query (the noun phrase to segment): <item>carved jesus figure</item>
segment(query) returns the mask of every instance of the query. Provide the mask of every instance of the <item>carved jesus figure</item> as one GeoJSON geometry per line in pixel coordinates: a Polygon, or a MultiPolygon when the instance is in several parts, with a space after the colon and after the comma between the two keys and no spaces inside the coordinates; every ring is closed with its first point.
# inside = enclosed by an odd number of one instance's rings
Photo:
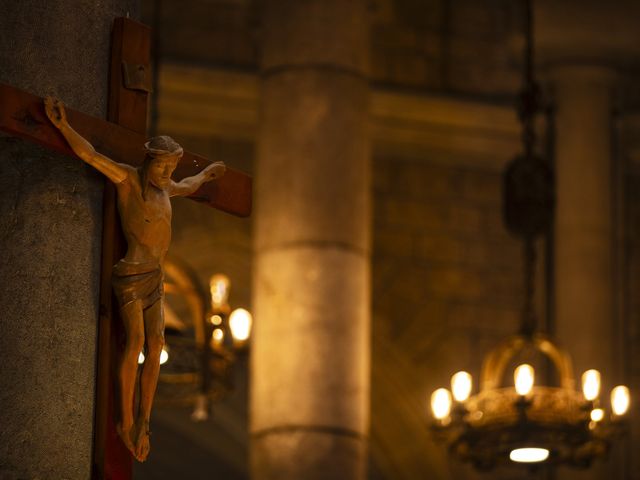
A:
{"type": "Polygon", "coordinates": [[[71,128],[67,120],[63,103],[48,96],[45,100],[46,115],[62,133],[77,156],[99,171],[115,184],[117,191],[117,203],[123,230],[128,246],[126,255],[114,266],[112,283],[126,331],[126,346],[119,370],[121,420],[117,426],[118,433],[124,443],[138,461],[145,461],[150,451],[149,432],[150,412],[157,384],[160,366],[160,357],[164,343],[163,290],[162,263],[167,252],[171,237],[171,208],[170,197],[191,195],[205,182],[222,176],[226,170],[223,162],[210,164],[197,175],[175,182],[170,178],[184,150],[169,136],[152,137],[145,145],[146,155],[143,165],[138,169],[115,161],[95,151],[91,144],[71,128]],[[140,379],[140,399],[137,417],[135,419],[134,394],[139,354],[144,346],[146,353],[140,379]]]}

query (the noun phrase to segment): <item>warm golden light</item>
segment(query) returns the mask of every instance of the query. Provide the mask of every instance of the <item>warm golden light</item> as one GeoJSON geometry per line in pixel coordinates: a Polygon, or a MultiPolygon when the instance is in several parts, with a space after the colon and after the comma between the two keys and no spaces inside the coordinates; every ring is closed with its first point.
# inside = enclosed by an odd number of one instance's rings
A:
{"type": "Polygon", "coordinates": [[[595,400],[598,396],[600,392],[601,380],[600,372],[594,369],[592,369],[584,372],[582,376],[582,387],[584,396],[587,401],[591,401],[595,400]]]}
{"type": "Polygon", "coordinates": [[[611,405],[613,413],[617,416],[623,415],[627,412],[630,405],[630,393],[628,387],[620,385],[614,388],[611,393],[611,405]]]}
{"type": "Polygon", "coordinates": [[[210,286],[211,300],[213,308],[219,308],[226,305],[228,299],[229,291],[230,280],[226,275],[220,274],[214,274],[210,279],[210,286]]]}
{"type": "Polygon", "coordinates": [[[535,463],[545,461],[549,456],[549,450],[542,448],[529,447],[525,448],[514,449],[510,453],[510,459],[515,462],[522,463],[535,463]]]}
{"type": "Polygon", "coordinates": [[[160,356],[160,365],[161,365],[165,364],[168,360],[169,359],[169,355],[167,349],[165,348],[163,348],[161,353],[160,356]]]}
{"type": "Polygon", "coordinates": [[[452,403],[452,399],[451,394],[447,389],[443,388],[439,388],[432,394],[431,399],[431,407],[433,415],[437,420],[442,420],[448,417],[450,413],[452,403]]]}
{"type": "Polygon", "coordinates": [[[199,394],[196,399],[195,407],[191,415],[191,419],[196,422],[206,421],[209,417],[208,400],[207,396],[203,394],[199,394]]]}
{"type": "Polygon", "coordinates": [[[514,374],[515,388],[518,394],[524,396],[528,395],[531,391],[533,387],[534,383],[535,374],[534,369],[531,365],[527,364],[522,364],[516,368],[514,374]]]}
{"type": "Polygon", "coordinates": [[[602,421],[604,418],[605,413],[603,409],[599,408],[598,408],[591,410],[590,416],[591,420],[596,423],[602,421]]]}
{"type": "Polygon", "coordinates": [[[215,328],[212,333],[211,344],[214,348],[219,346],[223,344],[224,338],[224,331],[219,328],[215,328]]]}
{"type": "Polygon", "coordinates": [[[237,342],[242,342],[247,341],[251,333],[252,321],[252,317],[249,311],[242,308],[238,308],[231,313],[229,319],[229,325],[233,339],[237,342]]]}
{"type": "Polygon", "coordinates": [[[465,402],[469,397],[471,393],[472,389],[472,376],[468,372],[464,371],[460,371],[453,375],[451,381],[451,385],[453,396],[457,402],[465,402]]]}
{"type": "MultiPolygon", "coordinates": [[[[169,356],[168,352],[165,347],[162,351],[160,357],[160,365],[165,364],[168,360],[169,356]]],[[[145,356],[142,350],[139,354],[138,359],[138,364],[143,364],[145,361],[145,356]]]]}
{"type": "Polygon", "coordinates": [[[222,318],[220,315],[214,314],[216,315],[211,315],[210,320],[210,321],[213,325],[218,326],[222,324],[222,318]]]}

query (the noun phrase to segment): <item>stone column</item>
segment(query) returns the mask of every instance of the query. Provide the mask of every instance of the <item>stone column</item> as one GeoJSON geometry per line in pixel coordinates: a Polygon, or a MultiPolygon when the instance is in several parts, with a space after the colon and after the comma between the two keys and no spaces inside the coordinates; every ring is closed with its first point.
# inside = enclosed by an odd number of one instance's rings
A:
{"type": "MultiPolygon", "coordinates": [[[[603,384],[600,398],[608,409],[608,395],[617,378],[615,348],[617,340],[613,287],[614,283],[613,176],[612,153],[612,87],[615,77],[613,71],[605,67],[583,66],[554,67],[551,74],[556,108],[556,162],[557,202],[555,228],[555,294],[557,338],[572,356],[578,387],[583,372],[593,367],[602,373],[603,384]]],[[[583,473],[572,473],[569,478],[610,478],[612,471],[605,465],[601,464],[583,473]]]]}
{"type": "MultiPolygon", "coordinates": [[[[33,478],[87,479],[91,477],[92,446],[101,228],[102,178],[78,159],[57,155],[18,139],[2,136],[0,143],[0,332],[0,477],[4,479],[33,478]]],[[[96,116],[105,116],[106,108],[111,25],[115,17],[135,13],[133,0],[62,0],[57,2],[0,0],[0,81],[39,95],[55,94],[74,108],[96,116]]]]}
{"type": "MultiPolygon", "coordinates": [[[[640,31],[637,27],[637,19],[640,14],[640,2],[627,0],[605,3],[595,0],[535,0],[534,5],[536,50],[538,58],[549,74],[556,104],[556,149],[557,201],[555,241],[555,318],[558,340],[567,347],[572,356],[577,378],[588,368],[599,368],[603,377],[601,398],[608,409],[610,388],[617,382],[625,382],[617,349],[622,332],[614,286],[621,285],[614,254],[616,235],[614,193],[617,187],[613,160],[613,91],[621,81],[616,79],[616,71],[623,72],[640,58],[640,31]]],[[[618,479],[624,477],[624,441],[618,440],[607,463],[601,463],[584,472],[563,470],[557,479],[618,479]]]]}
{"type": "Polygon", "coordinates": [[[251,436],[252,478],[286,480],[365,479],[369,415],[370,317],[369,311],[370,175],[369,169],[367,56],[369,35],[365,0],[272,0],[265,2],[262,35],[261,114],[256,173],[254,304],[256,322],[252,348],[251,377],[251,436]]]}

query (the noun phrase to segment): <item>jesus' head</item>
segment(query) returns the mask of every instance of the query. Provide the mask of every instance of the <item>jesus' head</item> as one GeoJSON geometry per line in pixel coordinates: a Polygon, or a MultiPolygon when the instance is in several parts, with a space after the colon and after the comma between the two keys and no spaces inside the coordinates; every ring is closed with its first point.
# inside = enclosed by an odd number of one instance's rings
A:
{"type": "Polygon", "coordinates": [[[183,148],[169,136],[158,136],[152,138],[145,144],[146,154],[144,163],[141,171],[143,194],[146,198],[146,193],[149,183],[160,189],[165,189],[169,184],[171,180],[171,176],[183,154],[183,148]]]}

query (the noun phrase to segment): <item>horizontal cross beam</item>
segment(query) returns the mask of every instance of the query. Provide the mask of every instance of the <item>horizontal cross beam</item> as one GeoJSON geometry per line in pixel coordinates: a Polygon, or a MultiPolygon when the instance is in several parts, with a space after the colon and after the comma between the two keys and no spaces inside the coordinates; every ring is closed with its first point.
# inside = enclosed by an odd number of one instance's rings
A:
{"type": "MultiPolygon", "coordinates": [[[[42,98],[8,85],[0,83],[0,130],[14,136],[20,137],[64,154],[75,156],[62,134],[52,125],[46,116],[42,98]]],[[[97,151],[119,162],[135,166],[141,165],[145,155],[144,144],[146,140],[144,136],[113,123],[71,109],[66,107],[67,117],[71,126],[94,146],[97,151]]],[[[252,206],[252,178],[246,174],[228,167],[223,178],[206,183],[189,198],[234,215],[245,217],[250,215],[252,206]]],[[[196,174],[213,161],[186,151],[173,174],[177,180],[196,174]]]]}

